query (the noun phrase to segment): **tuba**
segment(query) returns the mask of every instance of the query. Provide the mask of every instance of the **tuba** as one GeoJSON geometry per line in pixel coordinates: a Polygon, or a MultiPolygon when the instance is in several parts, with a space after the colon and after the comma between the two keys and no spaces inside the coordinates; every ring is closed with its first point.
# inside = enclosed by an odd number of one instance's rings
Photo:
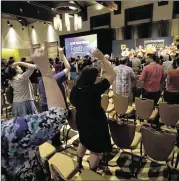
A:
{"type": "Polygon", "coordinates": [[[175,36],[173,39],[173,43],[176,45],[178,45],[179,43],[179,36],[175,36]]]}

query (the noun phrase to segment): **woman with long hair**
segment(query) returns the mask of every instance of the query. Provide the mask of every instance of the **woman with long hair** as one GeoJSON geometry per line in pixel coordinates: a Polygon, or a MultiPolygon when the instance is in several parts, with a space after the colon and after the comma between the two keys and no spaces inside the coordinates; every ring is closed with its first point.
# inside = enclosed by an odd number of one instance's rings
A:
{"type": "Polygon", "coordinates": [[[111,143],[107,120],[106,114],[105,113],[101,106],[101,95],[108,89],[115,79],[116,75],[109,61],[107,61],[102,53],[97,49],[93,54],[93,56],[98,58],[101,61],[106,72],[106,76],[101,82],[95,83],[99,72],[97,68],[90,66],[86,66],[82,71],[77,81],[76,85],[72,89],[70,97],[71,103],[75,106],[77,111],[76,116],[76,120],[77,126],[79,133],[80,143],[78,148],[77,157],[78,162],[80,167],[82,167],[82,159],[87,149],[91,151],[89,162],[90,169],[95,171],[99,165],[100,157],[101,153],[110,152],[112,148],[111,143]]]}

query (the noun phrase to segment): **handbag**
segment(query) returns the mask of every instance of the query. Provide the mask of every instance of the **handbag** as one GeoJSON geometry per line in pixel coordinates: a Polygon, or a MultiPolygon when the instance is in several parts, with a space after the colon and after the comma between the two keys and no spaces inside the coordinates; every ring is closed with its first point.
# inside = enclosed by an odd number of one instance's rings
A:
{"type": "Polygon", "coordinates": [[[11,105],[13,102],[13,90],[12,86],[9,85],[6,91],[7,102],[8,101],[11,105]]]}

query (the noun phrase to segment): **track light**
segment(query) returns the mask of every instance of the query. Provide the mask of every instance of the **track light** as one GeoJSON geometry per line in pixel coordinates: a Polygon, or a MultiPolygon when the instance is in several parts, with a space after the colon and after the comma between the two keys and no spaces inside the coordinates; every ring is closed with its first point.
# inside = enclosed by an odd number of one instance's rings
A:
{"type": "Polygon", "coordinates": [[[13,27],[12,23],[10,26],[11,27],[13,27]]]}
{"type": "Polygon", "coordinates": [[[34,29],[34,26],[31,26],[32,29],[34,29]]]}
{"type": "Polygon", "coordinates": [[[44,22],[44,25],[46,25],[46,22],[44,22]]]}
{"type": "Polygon", "coordinates": [[[11,22],[7,21],[7,24],[10,25],[10,23],[11,22]]]}
{"type": "Polygon", "coordinates": [[[23,21],[19,18],[19,20],[18,18],[19,22],[23,21]]]}

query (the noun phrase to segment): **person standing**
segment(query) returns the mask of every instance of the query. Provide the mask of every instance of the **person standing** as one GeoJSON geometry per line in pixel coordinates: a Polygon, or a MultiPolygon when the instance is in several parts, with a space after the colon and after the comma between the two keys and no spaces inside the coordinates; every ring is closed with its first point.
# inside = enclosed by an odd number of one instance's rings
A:
{"type": "Polygon", "coordinates": [[[177,58],[175,59],[177,66],[177,68],[169,71],[167,74],[167,89],[164,93],[164,101],[172,104],[179,104],[179,58],[177,58]]]}
{"type": "Polygon", "coordinates": [[[161,94],[160,87],[161,85],[164,81],[164,71],[163,67],[159,64],[157,58],[155,54],[147,54],[147,60],[146,58],[147,63],[150,63],[146,66],[145,66],[143,70],[139,79],[140,80],[144,82],[144,84],[142,92],[142,97],[145,98],[154,100],[154,105],[157,105],[159,99],[161,94]]]}
{"type": "MultiPolygon", "coordinates": [[[[66,80],[68,75],[70,71],[70,65],[68,61],[65,56],[62,48],[57,48],[59,49],[59,53],[62,60],[65,66],[65,69],[60,72],[59,72],[54,75],[53,76],[56,81],[58,85],[60,90],[61,90],[65,104],[68,110],[68,106],[66,98],[65,89],[63,82],[66,80]]],[[[43,79],[39,80],[39,87],[41,99],[41,108],[43,112],[46,111],[48,111],[48,106],[47,102],[46,93],[44,86],[43,79]]],[[[59,133],[55,135],[52,139],[52,145],[56,147],[57,150],[60,150],[62,145],[62,142],[60,140],[60,131],[59,133]]]]}
{"type": "Polygon", "coordinates": [[[163,61],[164,59],[163,65],[164,71],[167,75],[167,73],[171,68],[172,70],[172,64],[173,62],[170,56],[169,55],[165,55],[164,57],[163,55],[163,61]]]}
{"type": "Polygon", "coordinates": [[[138,75],[139,75],[141,68],[141,60],[136,56],[138,55],[134,54],[134,57],[131,62],[132,62],[132,68],[135,74],[138,75]]]}
{"type": "Polygon", "coordinates": [[[8,72],[8,76],[10,80],[9,83],[10,85],[13,89],[13,116],[18,117],[24,117],[24,116],[37,113],[37,110],[35,105],[34,98],[33,88],[31,83],[29,79],[33,72],[36,68],[36,65],[31,64],[23,62],[16,62],[9,67],[8,72]],[[23,66],[28,69],[23,73],[22,68],[21,70],[20,66],[23,66]]]}
{"type": "Polygon", "coordinates": [[[116,73],[116,79],[113,84],[113,88],[114,92],[118,94],[119,95],[123,95],[128,96],[129,101],[129,105],[132,105],[133,99],[133,95],[132,91],[135,84],[136,80],[135,74],[131,67],[129,67],[125,64],[127,64],[127,59],[126,57],[122,57],[120,61],[120,65],[116,66],[114,69],[114,70],[116,73]]]}
{"type": "Polygon", "coordinates": [[[91,170],[96,171],[99,164],[100,158],[101,153],[111,152],[112,148],[107,119],[106,115],[104,111],[101,106],[101,96],[110,86],[115,79],[116,75],[109,61],[107,61],[101,51],[97,50],[93,54],[93,56],[97,57],[102,63],[106,73],[106,76],[101,82],[95,83],[99,72],[98,69],[92,66],[86,66],[82,71],[78,78],[76,85],[72,89],[70,97],[70,101],[74,107],[75,106],[77,111],[76,115],[76,119],[77,127],[79,134],[80,142],[77,153],[77,160],[81,168],[82,166],[82,159],[84,156],[87,149],[90,151],[89,166],[91,170]]]}
{"type": "Polygon", "coordinates": [[[71,58],[70,64],[71,68],[70,73],[70,80],[72,80],[76,81],[77,77],[78,69],[78,65],[75,59],[76,58],[71,58]]]}
{"type": "MultiPolygon", "coordinates": [[[[39,162],[36,155],[36,147],[52,138],[54,135],[59,133],[62,127],[62,125],[65,121],[67,117],[67,112],[63,97],[55,79],[49,70],[49,66],[47,54],[47,42],[44,46],[44,49],[36,49],[34,53],[33,52],[32,42],[31,44],[31,58],[33,62],[37,65],[41,72],[44,85],[46,92],[49,109],[48,111],[14,119],[1,121],[1,145],[2,149],[1,154],[1,175],[3,175],[6,180],[11,181],[39,181],[46,180],[44,172],[42,166],[39,162]]],[[[35,66],[30,64],[27,68],[35,66]]]]}

